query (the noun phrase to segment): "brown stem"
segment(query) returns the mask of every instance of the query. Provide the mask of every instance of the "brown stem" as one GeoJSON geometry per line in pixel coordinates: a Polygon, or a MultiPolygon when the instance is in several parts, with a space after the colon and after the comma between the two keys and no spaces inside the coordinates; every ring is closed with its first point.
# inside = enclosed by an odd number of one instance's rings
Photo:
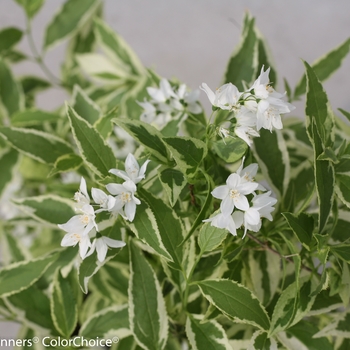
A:
{"type": "MultiPolygon", "coordinates": [[[[271,247],[266,243],[265,243],[257,238],[253,235],[249,233],[247,233],[247,236],[264,248],[273,253],[285,259],[289,262],[294,263],[293,259],[289,257],[285,256],[284,256],[281,254],[276,250],[271,247]]],[[[312,272],[314,271],[310,268],[302,264],[301,263],[301,268],[307,271],[312,272]]]]}

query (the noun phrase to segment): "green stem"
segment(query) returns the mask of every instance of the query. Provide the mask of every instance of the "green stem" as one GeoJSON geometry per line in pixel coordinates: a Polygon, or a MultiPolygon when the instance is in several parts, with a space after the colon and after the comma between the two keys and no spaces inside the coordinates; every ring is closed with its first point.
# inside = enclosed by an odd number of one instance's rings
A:
{"type": "Polygon", "coordinates": [[[32,33],[31,24],[30,19],[26,18],[26,33],[28,38],[28,42],[33,55],[34,60],[36,61],[41,68],[44,73],[53,86],[63,87],[63,84],[61,83],[60,79],[55,76],[49,69],[46,65],[43,59],[42,55],[40,55],[35,45],[35,44],[32,33]]]}

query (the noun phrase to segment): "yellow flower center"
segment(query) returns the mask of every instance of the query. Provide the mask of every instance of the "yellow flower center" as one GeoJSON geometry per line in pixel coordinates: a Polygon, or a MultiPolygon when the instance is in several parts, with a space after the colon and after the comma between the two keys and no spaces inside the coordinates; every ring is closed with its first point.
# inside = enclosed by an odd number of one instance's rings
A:
{"type": "Polygon", "coordinates": [[[121,197],[122,201],[125,203],[129,202],[131,199],[131,197],[129,193],[127,192],[122,192],[121,197]]]}
{"type": "Polygon", "coordinates": [[[90,219],[88,215],[84,214],[85,215],[81,215],[80,219],[83,224],[86,225],[89,223],[90,219]]]}
{"type": "Polygon", "coordinates": [[[230,190],[230,198],[233,199],[237,199],[240,195],[240,193],[236,190],[230,190]]]}

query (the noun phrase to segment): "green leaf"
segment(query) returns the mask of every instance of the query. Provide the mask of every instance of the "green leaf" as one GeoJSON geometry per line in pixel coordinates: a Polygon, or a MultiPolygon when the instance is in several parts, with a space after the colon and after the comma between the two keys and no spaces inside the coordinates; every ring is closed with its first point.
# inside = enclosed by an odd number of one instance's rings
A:
{"type": "Polygon", "coordinates": [[[227,236],[227,230],[218,228],[210,225],[210,223],[205,223],[202,227],[199,233],[198,240],[198,244],[201,250],[201,253],[209,252],[213,250],[219,246],[227,236]]]}
{"type": "Polygon", "coordinates": [[[51,171],[49,175],[52,176],[58,173],[63,172],[75,170],[79,168],[82,164],[82,158],[77,155],[73,153],[69,154],[67,154],[58,158],[54,165],[54,167],[51,171]]]}
{"type": "MultiPolygon", "coordinates": [[[[328,78],[341,66],[342,62],[348,53],[350,48],[350,39],[348,39],[339,46],[322,57],[315,62],[311,66],[315,73],[318,77],[320,81],[324,81],[328,78]]],[[[295,89],[294,96],[296,98],[305,93],[306,89],[306,80],[307,80],[304,74],[300,81],[297,85],[295,89]]]]}
{"type": "Polygon", "coordinates": [[[228,83],[230,82],[235,85],[241,92],[245,89],[243,82],[250,84],[253,80],[257,72],[258,56],[258,42],[254,26],[254,19],[248,13],[244,20],[244,25],[240,43],[234,52],[229,61],[224,78],[224,83],[228,83]]]}
{"type": "Polygon", "coordinates": [[[319,233],[322,233],[325,227],[330,216],[334,198],[334,193],[335,177],[333,164],[329,161],[317,160],[318,156],[322,151],[322,142],[317,129],[315,122],[313,122],[312,127],[312,134],[314,145],[314,171],[316,184],[316,188],[319,207],[319,220],[318,225],[319,233]]]}
{"type": "Polygon", "coordinates": [[[312,142],[312,123],[315,122],[323,147],[332,146],[334,136],[332,133],[334,125],[334,116],[328,101],[327,95],[322,86],[315,72],[305,60],[304,62],[307,80],[306,107],[305,111],[306,115],[306,126],[310,141],[312,142]]]}
{"type": "Polygon", "coordinates": [[[234,281],[220,279],[222,280],[208,280],[197,283],[200,288],[202,293],[208,300],[208,301],[219,309],[227,316],[231,318],[236,322],[250,324],[266,331],[270,328],[270,322],[266,311],[256,297],[252,294],[250,290],[234,281]]]}
{"type": "Polygon", "coordinates": [[[45,33],[44,44],[44,49],[47,49],[62,40],[73,35],[85,22],[94,11],[101,1],[91,0],[67,0],[60,9],[59,11],[51,21],[45,33]]]}
{"type": "Polygon", "coordinates": [[[44,4],[45,0],[15,0],[17,3],[23,7],[27,15],[30,19],[35,16],[42,6],[44,4]]]}
{"type": "Polygon", "coordinates": [[[346,312],[341,312],[343,313],[339,313],[334,317],[333,315],[333,320],[327,324],[324,328],[319,331],[318,333],[314,334],[314,338],[333,337],[346,338],[350,338],[350,313],[346,312]]]}
{"type": "Polygon", "coordinates": [[[304,278],[300,283],[300,291],[297,290],[297,283],[295,282],[291,284],[283,291],[274,308],[271,323],[270,336],[276,334],[298,323],[310,310],[316,297],[315,295],[311,295],[313,291],[313,285],[312,281],[309,281],[304,278]]]}
{"type": "Polygon", "coordinates": [[[298,216],[292,213],[282,213],[286,220],[289,226],[292,230],[299,240],[307,250],[310,250],[310,246],[312,239],[312,235],[314,227],[314,221],[313,217],[304,213],[300,213],[298,216]]]}
{"type": "Polygon", "coordinates": [[[19,126],[38,125],[42,124],[45,122],[56,122],[60,119],[62,119],[60,115],[53,113],[36,109],[27,109],[27,110],[16,112],[11,118],[11,124],[15,126],[19,126]]]}
{"type": "Polygon", "coordinates": [[[202,315],[188,315],[186,322],[186,333],[188,337],[189,342],[193,350],[209,349],[214,350],[233,350],[229,343],[227,336],[223,328],[219,323],[214,320],[202,323],[201,321],[203,317],[202,315]]]}
{"type": "Polygon", "coordinates": [[[0,54],[2,54],[6,51],[10,49],[15,45],[21,40],[23,34],[22,31],[16,28],[12,27],[8,28],[6,28],[0,31],[0,54]]]}
{"type": "Polygon", "coordinates": [[[95,25],[97,40],[111,60],[131,73],[137,75],[144,74],[145,70],[142,64],[136,55],[123,39],[102,20],[95,20],[95,25]]]}
{"type": "Polygon", "coordinates": [[[166,193],[169,200],[170,205],[173,207],[176,203],[180,195],[182,190],[183,190],[187,183],[186,179],[185,179],[183,174],[179,171],[175,169],[168,168],[158,169],[158,176],[166,193]]]}
{"type": "MultiPolygon", "coordinates": [[[[172,258],[174,263],[170,263],[170,265],[177,269],[181,270],[183,253],[181,245],[183,238],[183,233],[184,229],[182,223],[174,210],[167,205],[159,198],[154,197],[153,195],[142,188],[139,188],[137,192],[143,202],[145,201],[154,214],[155,220],[159,230],[159,234],[165,248],[172,258]]],[[[138,216],[138,212],[136,216],[138,216]]]]}
{"type": "Polygon", "coordinates": [[[73,332],[76,326],[78,318],[77,302],[74,296],[73,291],[68,278],[63,278],[59,270],[54,277],[52,288],[52,292],[50,300],[51,312],[53,322],[57,330],[60,334],[66,338],[69,338],[73,332]]]}
{"type": "Polygon", "coordinates": [[[225,138],[225,140],[220,140],[213,143],[213,148],[216,154],[223,160],[227,163],[233,163],[241,159],[245,154],[248,148],[247,144],[241,139],[237,138],[225,138]]]}
{"type": "Polygon", "coordinates": [[[19,262],[9,265],[4,268],[0,270],[0,296],[5,297],[20,292],[34,284],[42,275],[47,269],[56,259],[58,255],[51,255],[46,257],[42,257],[29,261],[23,261],[19,262]]]}
{"type": "Polygon", "coordinates": [[[118,107],[114,107],[113,109],[109,111],[106,115],[101,116],[94,124],[94,126],[101,135],[105,140],[109,137],[113,130],[113,126],[112,119],[113,119],[117,116],[118,107]]]}
{"type": "Polygon", "coordinates": [[[67,106],[67,114],[69,118],[74,138],[79,149],[81,155],[85,162],[95,174],[101,177],[109,176],[109,170],[116,167],[116,160],[112,150],[106,143],[96,129],[91,126],[87,121],[82,118],[69,106],[67,106]]]}
{"type": "Polygon", "coordinates": [[[4,230],[3,235],[4,242],[2,239],[1,244],[2,249],[3,247],[2,254],[2,260],[5,266],[8,260],[10,264],[11,263],[17,262],[25,260],[27,255],[29,255],[21,243],[20,240],[11,233],[4,230]]]}
{"type": "Polygon", "coordinates": [[[16,81],[10,69],[4,61],[4,60],[0,59],[0,101],[9,116],[20,110],[24,108],[24,100],[22,92],[20,86],[16,81]]]}
{"type": "Polygon", "coordinates": [[[30,129],[13,127],[0,127],[0,135],[13,147],[20,152],[42,163],[54,164],[59,157],[69,153],[73,153],[73,151],[69,144],[62,139],[54,135],[34,129],[30,129]]]}
{"type": "Polygon", "coordinates": [[[166,144],[171,154],[175,160],[179,168],[183,173],[186,177],[190,178],[194,177],[200,164],[207,154],[207,148],[204,142],[194,138],[188,137],[167,137],[163,139],[166,144]]]}
{"type": "Polygon", "coordinates": [[[334,245],[330,246],[331,252],[335,254],[335,255],[349,264],[350,264],[350,245],[348,244],[342,244],[338,245],[334,245]]]}
{"type": "Polygon", "coordinates": [[[0,196],[6,187],[11,181],[15,173],[16,165],[18,162],[18,153],[16,150],[10,149],[0,155],[0,170],[1,168],[0,175],[0,196]]]}
{"type": "Polygon", "coordinates": [[[275,339],[273,338],[269,338],[267,333],[259,331],[256,331],[251,338],[251,340],[249,344],[249,349],[254,350],[273,350],[277,349],[277,343],[275,339]]]}
{"type": "Polygon", "coordinates": [[[264,176],[275,191],[281,198],[287,189],[289,181],[290,171],[289,157],[285,141],[280,131],[278,130],[271,132],[269,130],[261,129],[260,132],[260,137],[254,138],[254,154],[258,161],[260,167],[264,176]]]}
{"type": "Polygon", "coordinates": [[[77,85],[75,85],[73,91],[73,108],[77,114],[87,121],[92,125],[99,119],[101,115],[101,111],[98,105],[90,99],[84,91],[77,85]]]}
{"type": "Polygon", "coordinates": [[[43,291],[39,289],[36,285],[33,285],[28,288],[24,290],[19,293],[12,295],[6,298],[6,303],[11,310],[15,313],[23,325],[24,324],[29,323],[41,329],[46,329],[52,332],[55,332],[55,328],[52,321],[50,311],[50,304],[49,299],[43,291]]]}
{"type": "Polygon", "coordinates": [[[22,61],[28,58],[27,57],[24,53],[23,53],[17,50],[9,50],[4,53],[3,56],[6,60],[11,62],[12,63],[17,63],[22,61]]]}
{"type": "Polygon", "coordinates": [[[20,79],[23,89],[23,91],[27,97],[28,94],[33,94],[37,92],[43,91],[51,86],[51,84],[47,81],[42,79],[35,76],[25,76],[20,79]]]}
{"type": "Polygon", "coordinates": [[[110,339],[115,336],[118,336],[119,339],[131,335],[131,332],[129,328],[129,324],[128,305],[115,305],[97,312],[88,318],[82,325],[78,334],[82,337],[89,339],[105,338],[110,339]]]}
{"type": "Polygon", "coordinates": [[[24,198],[20,199],[14,199],[13,202],[23,211],[28,215],[41,222],[48,224],[52,227],[57,228],[57,224],[62,224],[68,221],[71,217],[75,215],[73,208],[73,203],[66,199],[53,195],[43,195],[41,196],[24,198]]]}
{"type": "Polygon", "coordinates": [[[331,162],[336,164],[339,163],[339,160],[338,160],[336,155],[332,148],[328,147],[326,148],[325,148],[324,152],[318,156],[317,160],[324,160],[331,161],[331,162]]]}
{"type": "Polygon", "coordinates": [[[335,186],[335,190],[337,195],[344,204],[349,208],[350,208],[350,176],[347,175],[337,174],[336,177],[337,182],[335,186]]]}
{"type": "Polygon", "coordinates": [[[129,227],[141,241],[145,243],[155,250],[154,251],[168,260],[172,260],[171,256],[165,247],[162,241],[162,237],[158,226],[157,221],[155,214],[144,200],[137,208],[137,214],[132,222],[127,222],[129,227]]]}
{"type": "Polygon", "coordinates": [[[168,319],[164,300],[162,295],[161,288],[155,273],[150,265],[143,255],[139,248],[130,240],[130,270],[131,272],[129,286],[129,319],[130,327],[136,339],[140,346],[146,349],[164,349],[168,336],[168,319]]]}
{"type": "Polygon", "coordinates": [[[113,122],[124,129],[126,131],[136,140],[143,145],[150,151],[153,156],[161,162],[166,164],[168,155],[166,147],[163,141],[163,137],[159,131],[150,125],[140,121],[134,120],[118,119],[114,119],[113,122]]]}
{"type": "Polygon", "coordinates": [[[349,122],[350,122],[350,113],[344,110],[345,109],[338,108],[339,111],[346,117],[349,122]]]}

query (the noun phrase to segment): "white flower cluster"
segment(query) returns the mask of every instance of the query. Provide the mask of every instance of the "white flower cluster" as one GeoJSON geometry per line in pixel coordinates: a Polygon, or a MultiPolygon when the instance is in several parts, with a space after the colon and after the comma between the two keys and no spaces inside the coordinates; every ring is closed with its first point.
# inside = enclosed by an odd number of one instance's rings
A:
{"type": "Polygon", "coordinates": [[[211,194],[216,198],[222,200],[220,207],[220,214],[203,221],[210,222],[212,226],[228,230],[232,235],[237,236],[236,230],[243,225],[245,228],[243,238],[245,237],[247,230],[258,232],[261,227],[261,218],[266,218],[272,221],[271,212],[274,210],[273,205],[278,201],[271,196],[271,191],[261,194],[255,194],[256,190],[266,191],[263,186],[254,181],[254,177],[257,172],[259,166],[255,163],[251,164],[244,168],[243,167],[244,158],[242,164],[236,173],[231,174],[227,179],[226,184],[215,188],[211,194]],[[250,201],[246,196],[252,195],[250,201]]]}
{"type": "Polygon", "coordinates": [[[94,203],[99,205],[99,209],[95,209],[90,203],[90,197],[88,193],[85,179],[82,176],[79,191],[74,194],[74,200],[76,201],[75,210],[78,214],[73,217],[66,223],[57,226],[67,232],[61,242],[61,246],[74,246],[79,243],[79,252],[82,259],[89,257],[96,249],[99,262],[104,262],[107,253],[108,247],[119,248],[125,246],[124,242],[116,240],[100,235],[91,242],[90,234],[92,235],[99,230],[95,220],[97,214],[103,211],[107,211],[116,216],[119,214],[126,220],[133,221],[136,213],[136,206],[142,203],[135,196],[136,184],[145,178],[145,173],[149,159],[144,163],[141,168],[133,155],[129,154],[126,159],[125,164],[125,171],[111,168],[110,172],[126,181],[122,184],[111,183],[106,185],[106,188],[110,194],[108,195],[102,190],[95,188],[91,188],[91,193],[94,203]]]}
{"type": "MultiPolygon", "coordinates": [[[[264,73],[264,67],[262,67],[261,73],[252,86],[247,90],[243,92],[239,91],[236,86],[231,83],[224,84],[214,92],[203,82],[201,89],[205,91],[211,103],[214,107],[235,112],[236,122],[234,133],[246,142],[250,146],[252,142],[251,138],[259,136],[259,130],[262,128],[272,131],[273,128],[278,129],[283,129],[281,118],[281,114],[289,113],[296,108],[289,103],[282,100],[285,95],[275,91],[270,84],[269,75],[270,67],[264,73]]],[[[229,131],[220,127],[220,133],[222,137],[229,137],[229,131]]]]}
{"type": "Polygon", "coordinates": [[[181,84],[177,90],[173,89],[168,81],[165,78],[161,79],[159,89],[151,87],[147,87],[147,91],[151,98],[151,101],[144,100],[144,102],[137,102],[144,110],[140,117],[141,121],[152,124],[156,124],[158,127],[162,127],[172,119],[172,117],[179,117],[188,113],[194,114],[198,114],[202,112],[202,108],[198,102],[199,94],[199,89],[192,92],[188,92],[185,84],[181,84]]]}

